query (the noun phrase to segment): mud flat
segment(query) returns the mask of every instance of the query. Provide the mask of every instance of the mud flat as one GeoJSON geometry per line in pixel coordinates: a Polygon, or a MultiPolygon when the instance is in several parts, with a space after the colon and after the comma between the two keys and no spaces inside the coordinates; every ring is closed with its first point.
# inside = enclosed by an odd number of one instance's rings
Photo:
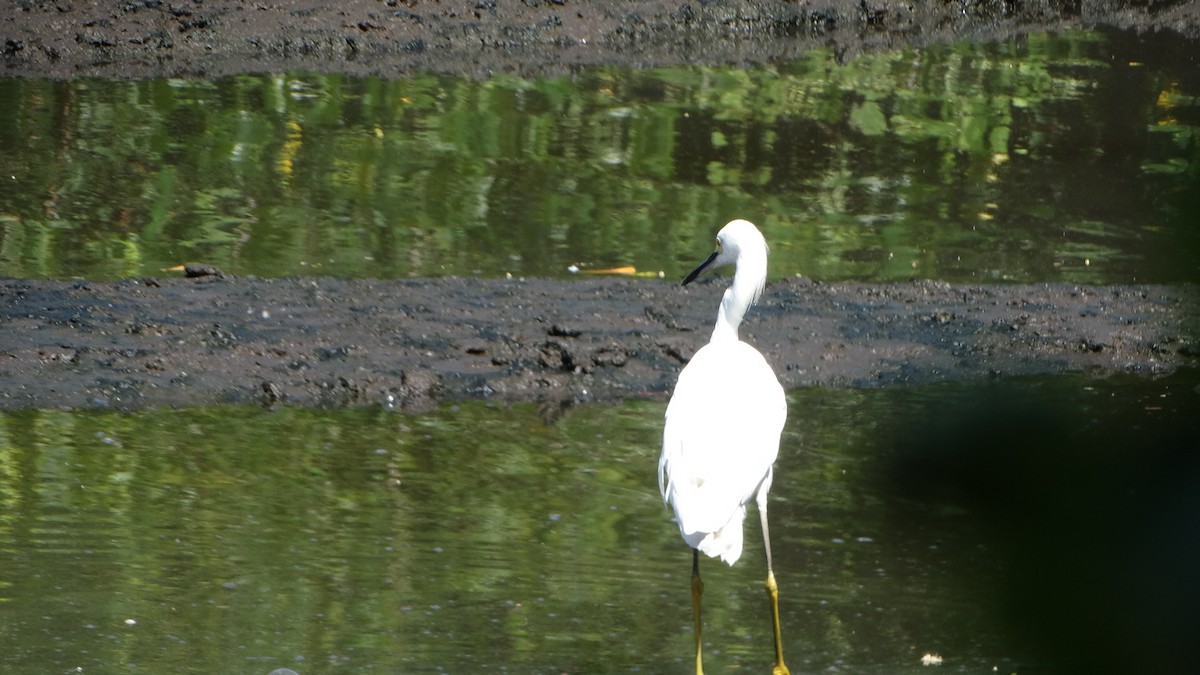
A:
{"type": "Polygon", "coordinates": [[[862,52],[967,40],[1000,40],[1026,33],[1107,26],[1142,31],[1171,31],[1191,37],[1200,36],[1200,3],[1192,1],[1067,0],[904,2],[889,0],[750,1],[585,0],[375,0],[246,2],[230,0],[132,0],[124,3],[78,0],[15,0],[0,20],[0,61],[3,74],[53,78],[98,77],[104,78],[211,77],[240,73],[302,70],[393,77],[424,71],[483,77],[503,71],[527,76],[562,74],[584,66],[613,65],[640,67],[693,63],[746,64],[796,56],[813,47],[832,48],[844,60],[862,52]]]}
{"type": "MultiPolygon", "coordinates": [[[[418,411],[444,400],[480,399],[568,403],[666,395],[683,363],[707,341],[724,278],[682,288],[668,281],[611,279],[551,280],[445,279],[365,282],[314,277],[272,280],[202,277],[198,279],[142,279],[113,282],[3,280],[0,285],[0,410],[31,407],[120,409],[236,403],[328,407],[379,405],[418,411]]],[[[1200,286],[954,285],[930,281],[883,285],[817,283],[791,279],[772,283],[743,326],[743,337],[763,350],[785,386],[865,387],[1073,372],[1162,374],[1197,365],[1200,286]]]]}

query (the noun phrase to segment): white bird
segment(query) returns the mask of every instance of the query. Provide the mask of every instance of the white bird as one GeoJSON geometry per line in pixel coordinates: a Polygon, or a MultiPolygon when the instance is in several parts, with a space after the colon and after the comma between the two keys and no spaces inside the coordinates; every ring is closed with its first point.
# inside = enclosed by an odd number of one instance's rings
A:
{"type": "Polygon", "coordinates": [[[702,673],[700,603],[703,587],[699,574],[699,553],[720,558],[732,566],[739,558],[743,547],[743,523],[747,502],[756,498],[768,564],[766,586],[771,603],[775,645],[774,675],[788,674],[782,653],[777,587],[773,573],[767,518],[767,497],[787,412],[784,392],[768,362],[756,349],[738,338],[738,328],[748,308],[756,302],[765,286],[768,247],[761,233],[751,222],[739,219],[731,221],[717,233],[715,252],[684,279],[685,286],[707,270],[729,264],[737,265],[732,284],[724,293],[710,342],[698,351],[681,372],[666,413],[658,476],[661,495],[673,508],[684,541],[693,548],[692,592],[696,645],[696,673],[702,673]]]}

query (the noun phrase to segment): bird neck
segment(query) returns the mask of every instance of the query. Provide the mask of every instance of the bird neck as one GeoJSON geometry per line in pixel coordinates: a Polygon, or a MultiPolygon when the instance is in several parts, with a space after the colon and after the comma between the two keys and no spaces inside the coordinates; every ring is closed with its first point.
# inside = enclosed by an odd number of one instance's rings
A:
{"type": "Polygon", "coordinates": [[[745,308],[739,312],[730,308],[733,300],[732,289],[727,289],[719,307],[717,320],[709,342],[735,341],[739,339],[738,330],[745,308]]]}
{"type": "Polygon", "coordinates": [[[724,293],[718,312],[717,321],[710,341],[739,340],[738,329],[746,312],[759,298],[765,285],[767,268],[766,249],[764,244],[760,253],[756,249],[742,250],[738,256],[732,284],[724,293]]]}
{"type": "Polygon", "coordinates": [[[738,251],[737,260],[737,269],[733,274],[733,281],[722,296],[720,309],[716,310],[716,326],[713,330],[712,342],[724,340],[738,340],[738,328],[751,305],[756,304],[763,287],[767,282],[767,244],[759,246],[750,246],[738,251]]]}
{"type": "Polygon", "coordinates": [[[711,339],[714,342],[725,340],[739,340],[738,329],[748,308],[753,305],[761,291],[761,286],[749,286],[744,282],[739,286],[739,277],[735,277],[734,284],[725,291],[719,307],[717,319],[711,339]]]}

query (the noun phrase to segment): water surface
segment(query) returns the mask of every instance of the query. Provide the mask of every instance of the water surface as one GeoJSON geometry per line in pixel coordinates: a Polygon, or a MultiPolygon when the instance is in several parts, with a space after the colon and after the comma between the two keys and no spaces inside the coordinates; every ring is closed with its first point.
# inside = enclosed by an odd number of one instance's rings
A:
{"type": "MultiPolygon", "coordinates": [[[[623,265],[680,278],[708,248],[717,226],[735,215],[758,221],[772,243],[772,273],[824,279],[1179,283],[1196,279],[1200,162],[1200,45],[1167,35],[1080,32],[994,45],[959,44],[839,59],[827,51],[752,71],[702,66],[643,71],[595,68],[569,78],[465,80],[427,75],[394,82],[297,73],[203,81],[61,82],[0,78],[0,276],[113,278],[151,274],[184,261],[212,262],[235,274],[394,277],[548,275],[623,265]]],[[[0,415],[0,667],[5,672],[361,672],[684,672],[692,647],[688,552],[658,497],[654,474],[665,399],[563,410],[469,402],[412,417],[375,409],[330,411],[224,408],[136,413],[28,411],[0,415]]],[[[914,673],[924,652],[940,653],[954,672],[1033,672],[1064,653],[1113,666],[1121,656],[1150,658],[1134,629],[1106,633],[1120,614],[1169,642],[1191,587],[1194,532],[1172,518],[1200,488],[1188,453],[1172,481],[1156,482],[1166,442],[1197,409],[1194,372],[1162,380],[1066,376],[976,387],[955,383],[912,389],[794,391],[771,506],[787,655],[794,672],[914,673]]],[[[714,673],[769,665],[771,645],[758,528],[752,516],[739,565],[705,564],[706,657],[714,673]]],[[[1147,660],[1123,672],[1155,672],[1147,660]]]]}
{"type": "Polygon", "coordinates": [[[753,70],[699,66],[640,71],[597,67],[571,77],[524,80],[505,75],[482,81],[430,75],[392,81],[297,73],[196,80],[54,82],[0,77],[0,276],[117,278],[150,274],[189,260],[213,263],[231,273],[267,276],[318,274],[387,278],[454,274],[567,276],[569,268],[597,269],[624,266],[680,278],[731,217],[747,217],[761,225],[773,247],[772,275],[825,279],[986,281],[1177,282],[1197,278],[1200,166],[1200,45],[1168,34],[1077,32],[997,44],[960,44],[863,55],[844,63],[828,50],[753,70]]]}
{"type": "MultiPolygon", "coordinates": [[[[413,417],[374,409],[328,411],[225,408],[137,413],[27,411],[0,415],[0,501],[0,668],[6,672],[266,672],[286,666],[306,675],[329,672],[684,672],[691,652],[690,555],[658,496],[654,476],[665,401],[657,399],[560,411],[472,402],[413,417]]],[[[789,395],[791,413],[770,506],[788,659],[795,672],[913,672],[924,652],[940,653],[955,672],[1028,672],[1045,657],[1027,644],[1020,626],[1041,626],[1029,611],[1011,622],[1004,599],[1013,588],[1011,552],[978,503],[947,498],[943,481],[896,479],[905,446],[931,444],[946,411],[997,389],[941,385],[916,389],[795,391],[789,395]]],[[[1160,431],[1174,428],[1196,408],[1195,376],[1163,380],[1051,378],[1013,383],[1033,409],[1066,411],[1049,425],[1080,444],[1047,445],[1040,426],[1021,438],[1039,451],[1019,475],[1050,475],[1069,452],[1154,466],[1160,431]],[[1097,440],[1134,438],[1131,447],[1097,440]]],[[[714,672],[769,666],[771,644],[758,525],[750,516],[745,556],[734,568],[705,560],[706,656],[714,672]]],[[[959,447],[965,457],[985,448],[987,439],[967,434],[959,447]]],[[[1112,582],[1086,587],[1099,604],[1112,582]]],[[[1125,636],[1120,649],[1136,653],[1136,636],[1125,636]]],[[[1040,530],[1031,522],[1020,535],[1027,540],[1040,530]]],[[[1054,570],[1055,558],[1047,552],[1041,566],[1054,570]]]]}

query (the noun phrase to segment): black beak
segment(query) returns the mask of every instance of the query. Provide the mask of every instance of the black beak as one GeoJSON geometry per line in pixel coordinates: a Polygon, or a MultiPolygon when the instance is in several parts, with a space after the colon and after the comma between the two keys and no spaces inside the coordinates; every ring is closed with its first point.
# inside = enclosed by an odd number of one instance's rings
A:
{"type": "Polygon", "coordinates": [[[716,259],[720,251],[714,250],[712,254],[702,263],[690,273],[687,276],[683,281],[681,285],[686,285],[694,280],[710,266],[716,259]]]}

